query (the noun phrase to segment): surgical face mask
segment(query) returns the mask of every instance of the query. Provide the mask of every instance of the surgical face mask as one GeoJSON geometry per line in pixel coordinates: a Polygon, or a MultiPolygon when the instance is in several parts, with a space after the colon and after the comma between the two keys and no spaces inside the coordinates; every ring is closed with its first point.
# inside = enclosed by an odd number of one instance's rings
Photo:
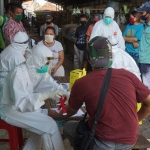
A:
{"type": "Polygon", "coordinates": [[[144,21],[146,21],[148,17],[148,15],[146,18],[147,13],[146,15],[143,15],[139,17],[144,21]]]}
{"type": "Polygon", "coordinates": [[[80,23],[83,27],[84,26],[86,25],[86,21],[80,21],[80,23]]]}
{"type": "Polygon", "coordinates": [[[16,18],[14,18],[18,21],[21,21],[23,17],[23,15],[21,14],[16,15],[16,18]]]}
{"type": "Polygon", "coordinates": [[[51,21],[46,21],[46,24],[51,24],[53,22],[51,21]]]}
{"type": "Polygon", "coordinates": [[[52,35],[45,35],[45,42],[50,43],[52,43],[54,40],[54,36],[52,35]]]}
{"type": "Polygon", "coordinates": [[[106,25],[110,25],[108,24],[112,23],[113,19],[112,21],[112,18],[106,18],[108,17],[104,18],[104,21],[106,25]]]}
{"type": "Polygon", "coordinates": [[[130,18],[129,21],[130,24],[133,25],[135,23],[134,18],[130,18]]]}
{"type": "Polygon", "coordinates": [[[48,72],[49,68],[49,66],[48,65],[44,65],[41,69],[36,69],[36,72],[39,73],[44,73],[48,72]]]}

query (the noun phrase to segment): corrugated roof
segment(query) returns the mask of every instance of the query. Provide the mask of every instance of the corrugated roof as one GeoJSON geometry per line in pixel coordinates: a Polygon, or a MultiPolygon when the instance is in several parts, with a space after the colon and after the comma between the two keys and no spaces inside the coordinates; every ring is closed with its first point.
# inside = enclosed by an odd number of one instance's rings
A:
{"type": "Polygon", "coordinates": [[[38,9],[36,10],[39,11],[47,11],[45,10],[52,11],[58,11],[58,9],[55,4],[54,4],[50,2],[46,2],[45,4],[38,9]],[[56,10],[56,8],[57,8],[57,9],[56,10]]]}

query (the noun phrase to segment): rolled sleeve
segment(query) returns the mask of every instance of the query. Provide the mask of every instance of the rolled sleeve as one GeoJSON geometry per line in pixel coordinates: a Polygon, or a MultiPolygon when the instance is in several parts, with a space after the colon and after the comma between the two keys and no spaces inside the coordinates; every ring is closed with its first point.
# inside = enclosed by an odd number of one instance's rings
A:
{"type": "Polygon", "coordinates": [[[80,98],[78,93],[78,89],[80,89],[77,82],[75,82],[72,88],[70,97],[69,101],[69,105],[72,109],[76,110],[80,109],[81,105],[82,107],[83,102],[81,98],[80,98]]]}
{"type": "Polygon", "coordinates": [[[135,82],[136,90],[136,94],[137,102],[140,103],[144,101],[150,94],[150,90],[138,79],[135,75],[132,76],[135,76],[131,78],[135,79],[133,81],[135,82]]]}

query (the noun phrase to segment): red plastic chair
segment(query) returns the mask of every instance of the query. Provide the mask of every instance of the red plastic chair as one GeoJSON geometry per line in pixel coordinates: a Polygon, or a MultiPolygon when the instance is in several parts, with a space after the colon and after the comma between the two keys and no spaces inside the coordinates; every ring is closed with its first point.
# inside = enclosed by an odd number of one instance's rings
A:
{"type": "Polygon", "coordinates": [[[22,150],[22,148],[24,143],[23,138],[22,129],[8,124],[2,120],[0,118],[0,129],[3,129],[7,131],[9,136],[9,139],[0,139],[0,142],[8,142],[10,146],[10,150],[22,150]]]}

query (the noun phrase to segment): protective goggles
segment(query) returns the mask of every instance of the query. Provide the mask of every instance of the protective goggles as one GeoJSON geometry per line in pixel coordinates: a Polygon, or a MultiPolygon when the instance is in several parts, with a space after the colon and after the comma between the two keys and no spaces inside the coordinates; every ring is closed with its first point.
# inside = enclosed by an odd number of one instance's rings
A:
{"type": "Polygon", "coordinates": [[[20,44],[25,44],[29,43],[29,38],[27,41],[23,42],[14,42],[20,44]]]}
{"type": "Polygon", "coordinates": [[[53,60],[55,58],[52,56],[48,57],[46,57],[46,60],[53,60]]]}

